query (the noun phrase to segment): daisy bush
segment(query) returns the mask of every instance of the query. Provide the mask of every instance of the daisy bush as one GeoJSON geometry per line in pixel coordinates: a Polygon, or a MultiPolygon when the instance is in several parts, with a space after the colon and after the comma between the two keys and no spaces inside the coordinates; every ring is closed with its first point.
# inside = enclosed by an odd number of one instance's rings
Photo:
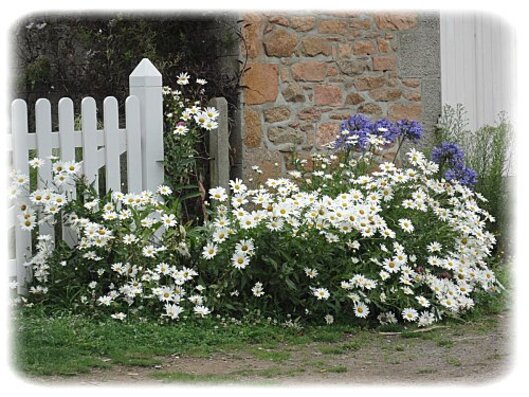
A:
{"type": "Polygon", "coordinates": [[[455,177],[448,179],[439,174],[439,164],[428,160],[421,152],[411,149],[406,155],[406,167],[398,168],[394,163],[381,161],[385,146],[399,139],[399,147],[406,138],[416,142],[423,133],[418,122],[405,120],[394,123],[384,120],[373,122],[363,115],[357,115],[342,124],[342,132],[331,146],[337,150],[327,155],[314,155],[311,162],[296,161],[297,169],[286,178],[268,179],[264,184],[252,189],[239,180],[231,181],[229,193],[222,188],[211,189],[212,215],[206,227],[210,234],[202,252],[203,263],[199,271],[207,278],[215,310],[241,314],[256,313],[262,316],[283,316],[324,321],[337,317],[346,321],[376,319],[382,324],[402,322],[426,326],[447,316],[459,315],[475,306],[474,295],[479,291],[497,291],[494,274],[487,265],[495,239],[486,229],[486,224],[494,219],[477,204],[484,199],[455,177]]]}
{"type": "MultiPolygon", "coordinates": [[[[31,305],[35,304],[108,315],[122,321],[128,317],[158,317],[169,320],[176,320],[182,315],[195,314],[202,317],[210,313],[201,294],[204,288],[198,283],[196,270],[188,267],[189,259],[186,230],[181,224],[178,205],[167,206],[165,199],[173,193],[167,185],[160,186],[156,192],[145,191],[138,194],[108,193],[102,197],[78,176],[79,163],[64,163],[56,161],[53,167],[54,178],[50,186],[28,193],[29,178],[17,173],[13,176],[14,196],[23,203],[20,208],[20,228],[37,232],[37,228],[46,225],[55,230],[56,235],[69,234],[69,245],[61,238],[54,238],[49,234],[37,233],[36,251],[27,264],[31,269],[33,277],[27,296],[18,297],[19,302],[31,305]]],[[[33,163],[40,167],[45,161],[33,159],[33,163]]]]}
{"type": "Polygon", "coordinates": [[[217,119],[220,113],[213,107],[207,106],[206,92],[205,87],[207,83],[206,79],[198,78],[194,82],[188,73],[183,72],[178,75],[177,84],[179,88],[163,87],[164,101],[164,113],[165,133],[164,138],[165,160],[165,177],[167,183],[174,193],[173,197],[179,198],[184,204],[184,209],[191,219],[197,212],[201,213],[201,204],[194,200],[186,201],[200,196],[200,191],[203,191],[208,168],[208,156],[205,144],[205,134],[214,133],[218,126],[217,119]]]}
{"type": "MultiPolygon", "coordinates": [[[[447,144],[434,149],[431,160],[412,147],[397,165],[384,154],[396,143],[398,152],[405,141],[418,142],[422,136],[422,126],[417,121],[403,120],[394,123],[384,119],[373,121],[363,115],[354,115],[342,124],[341,133],[325,152],[315,153],[310,160],[293,159],[293,169],[285,177],[270,179],[255,187],[235,178],[227,191],[221,187],[210,188],[205,223],[184,225],[183,207],[171,186],[161,185],[156,192],[129,194],[110,192],[101,197],[79,175],[79,164],[33,158],[29,164],[37,169],[47,161],[53,161],[53,181],[45,188],[30,192],[28,177],[17,172],[12,175],[12,197],[20,203],[19,226],[34,233],[36,243],[33,257],[26,262],[34,274],[26,295],[16,298],[22,305],[39,305],[108,316],[120,321],[135,318],[152,318],[173,323],[185,317],[202,318],[213,314],[221,318],[268,319],[294,325],[300,322],[401,323],[427,326],[446,317],[458,316],[474,308],[479,294],[497,292],[501,287],[490,267],[494,236],[486,230],[493,217],[479,206],[484,198],[472,190],[472,174],[464,169],[461,149],[447,144]],[[46,233],[46,224],[55,230],[55,239],[46,233]],[[69,233],[68,244],[60,237],[69,233]]],[[[209,110],[197,107],[198,114],[209,110]]]]}

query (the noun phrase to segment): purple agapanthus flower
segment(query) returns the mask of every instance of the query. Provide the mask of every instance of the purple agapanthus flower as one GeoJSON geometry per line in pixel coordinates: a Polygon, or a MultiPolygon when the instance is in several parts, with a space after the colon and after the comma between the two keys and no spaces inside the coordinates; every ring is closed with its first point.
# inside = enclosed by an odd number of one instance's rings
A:
{"type": "Polygon", "coordinates": [[[403,119],[396,122],[396,126],[398,129],[401,136],[407,139],[411,140],[415,142],[421,139],[424,133],[422,125],[418,121],[412,120],[403,119]]]}
{"type": "Polygon", "coordinates": [[[382,137],[390,142],[394,142],[398,137],[400,133],[399,128],[393,123],[387,119],[383,118],[376,121],[373,125],[373,132],[374,134],[382,137]]]}
{"type": "Polygon", "coordinates": [[[448,166],[448,168],[444,173],[445,179],[449,181],[457,181],[461,184],[467,186],[474,186],[477,182],[477,174],[475,170],[465,166],[464,153],[460,146],[452,142],[444,142],[440,145],[433,148],[431,154],[431,160],[441,166],[439,167],[448,166]]]}
{"type": "Polygon", "coordinates": [[[449,142],[443,142],[442,144],[433,148],[431,154],[431,160],[439,164],[449,164],[453,166],[457,165],[464,164],[464,153],[460,146],[455,143],[449,142]]]}
{"type": "Polygon", "coordinates": [[[334,149],[349,149],[353,147],[357,149],[366,150],[369,145],[369,138],[374,135],[381,137],[390,142],[395,142],[400,136],[404,139],[409,139],[415,142],[421,138],[423,134],[423,128],[419,122],[412,120],[401,120],[395,123],[385,118],[380,119],[374,122],[365,115],[360,113],[353,115],[341,123],[340,134],[334,142],[334,149]]]}
{"type": "Polygon", "coordinates": [[[469,186],[474,186],[477,182],[477,175],[476,171],[468,167],[464,166],[457,166],[447,170],[444,175],[445,179],[449,181],[456,180],[462,185],[469,186]]]}
{"type": "Polygon", "coordinates": [[[356,145],[363,150],[367,147],[369,140],[369,135],[372,129],[372,122],[368,117],[362,114],[355,114],[348,119],[342,122],[339,136],[335,142],[334,146],[336,149],[343,148],[348,148],[353,146],[351,138],[354,136],[356,137],[356,145]]]}

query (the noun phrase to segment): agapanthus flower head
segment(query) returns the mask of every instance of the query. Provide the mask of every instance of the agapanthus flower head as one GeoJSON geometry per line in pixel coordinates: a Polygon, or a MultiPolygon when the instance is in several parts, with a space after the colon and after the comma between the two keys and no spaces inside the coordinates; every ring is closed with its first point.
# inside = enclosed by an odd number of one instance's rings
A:
{"type": "Polygon", "coordinates": [[[457,181],[461,184],[467,186],[474,186],[477,182],[477,174],[475,170],[465,166],[464,156],[465,156],[464,152],[458,144],[451,142],[444,142],[433,148],[431,154],[431,160],[441,166],[446,165],[449,167],[444,174],[445,179],[449,181],[457,181]]]}
{"type": "Polygon", "coordinates": [[[372,126],[372,122],[371,121],[366,115],[359,113],[352,115],[348,119],[344,121],[347,127],[346,128],[351,131],[358,131],[367,130],[369,131],[372,126]]]}
{"type": "Polygon", "coordinates": [[[393,142],[399,137],[400,131],[395,124],[386,118],[383,118],[376,121],[373,125],[373,134],[380,136],[388,141],[393,142]]]}
{"type": "Polygon", "coordinates": [[[333,149],[346,149],[355,148],[364,151],[374,142],[373,138],[378,137],[390,142],[394,142],[400,137],[408,139],[416,142],[423,136],[423,127],[418,121],[404,119],[394,123],[385,118],[380,119],[374,122],[364,114],[359,113],[353,115],[341,123],[340,132],[336,140],[332,144],[333,149]]]}
{"type": "Polygon", "coordinates": [[[400,136],[407,139],[414,141],[420,140],[424,133],[422,125],[418,122],[414,120],[403,119],[396,122],[396,126],[399,131],[400,136]]]}
{"type": "Polygon", "coordinates": [[[447,170],[444,175],[445,179],[449,181],[456,180],[462,185],[467,186],[474,186],[477,182],[477,172],[470,168],[462,165],[460,166],[456,166],[447,170]]]}
{"type": "Polygon", "coordinates": [[[373,127],[372,121],[365,115],[359,113],[351,116],[346,120],[341,123],[340,129],[341,133],[334,143],[334,149],[357,147],[363,150],[366,149],[369,142],[369,136],[373,127]]]}
{"type": "Polygon", "coordinates": [[[464,164],[464,153],[460,146],[455,143],[449,142],[443,142],[442,144],[433,148],[431,154],[431,160],[439,164],[449,164],[453,166],[457,165],[464,164]]]}

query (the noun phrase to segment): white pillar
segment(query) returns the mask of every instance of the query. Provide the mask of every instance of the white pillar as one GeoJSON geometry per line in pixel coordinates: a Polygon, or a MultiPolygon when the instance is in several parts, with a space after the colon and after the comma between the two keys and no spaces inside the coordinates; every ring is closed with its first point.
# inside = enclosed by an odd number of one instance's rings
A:
{"type": "Polygon", "coordinates": [[[129,77],[129,86],[130,94],[138,97],[140,105],[142,160],[143,181],[142,186],[144,190],[150,190],[155,191],[159,185],[163,183],[164,177],[163,161],[164,159],[163,136],[163,106],[162,83],[162,75],[148,59],[144,58],[137,66],[129,77]]]}

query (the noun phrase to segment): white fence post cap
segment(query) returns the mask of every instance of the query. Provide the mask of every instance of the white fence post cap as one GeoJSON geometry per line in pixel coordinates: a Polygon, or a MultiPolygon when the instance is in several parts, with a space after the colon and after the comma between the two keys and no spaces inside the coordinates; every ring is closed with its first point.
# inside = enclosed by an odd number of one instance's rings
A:
{"type": "Polygon", "coordinates": [[[144,58],[136,67],[130,75],[129,78],[129,85],[132,87],[161,87],[162,83],[162,75],[151,62],[148,58],[144,58]]]}

